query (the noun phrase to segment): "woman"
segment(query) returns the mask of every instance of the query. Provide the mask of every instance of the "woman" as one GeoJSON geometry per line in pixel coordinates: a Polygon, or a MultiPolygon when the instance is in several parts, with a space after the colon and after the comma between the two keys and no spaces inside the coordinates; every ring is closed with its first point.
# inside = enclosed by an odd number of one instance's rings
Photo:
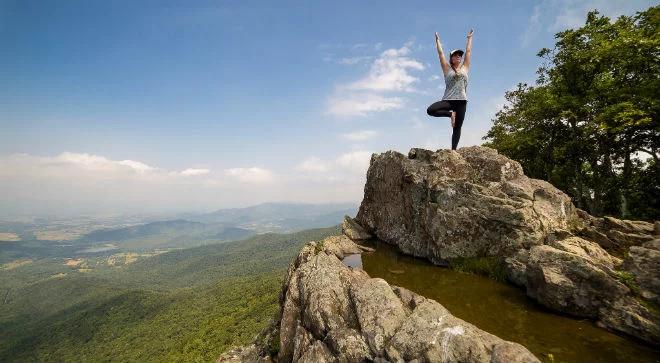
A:
{"type": "Polygon", "coordinates": [[[467,42],[464,61],[461,63],[464,52],[458,48],[450,52],[450,62],[448,64],[444,56],[437,31],[435,34],[436,46],[442,69],[444,76],[446,88],[441,101],[436,102],[427,108],[427,115],[438,117],[450,117],[453,130],[452,135],[452,150],[456,150],[460,137],[461,129],[465,115],[466,110],[467,98],[466,92],[471,53],[473,30],[471,29],[467,35],[467,42]]]}

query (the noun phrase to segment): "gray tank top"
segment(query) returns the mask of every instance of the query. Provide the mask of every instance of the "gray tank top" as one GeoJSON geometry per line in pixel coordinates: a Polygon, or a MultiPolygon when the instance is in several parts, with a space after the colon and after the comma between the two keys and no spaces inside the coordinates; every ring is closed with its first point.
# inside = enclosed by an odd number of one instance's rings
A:
{"type": "Polygon", "coordinates": [[[466,93],[468,77],[462,70],[462,66],[458,73],[455,72],[453,68],[450,67],[449,70],[445,76],[445,82],[446,86],[444,94],[441,100],[467,100],[467,96],[466,93]]]}

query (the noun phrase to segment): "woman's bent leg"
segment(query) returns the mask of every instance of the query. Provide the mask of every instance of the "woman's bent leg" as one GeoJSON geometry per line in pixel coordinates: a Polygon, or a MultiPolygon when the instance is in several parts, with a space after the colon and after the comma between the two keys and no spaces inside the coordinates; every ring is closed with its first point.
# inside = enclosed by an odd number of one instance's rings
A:
{"type": "Polygon", "coordinates": [[[459,102],[455,103],[453,108],[456,112],[456,120],[455,124],[453,128],[452,137],[452,150],[456,150],[460,138],[461,132],[461,128],[465,117],[466,109],[466,105],[467,101],[463,102],[459,102]]]}
{"type": "Polygon", "coordinates": [[[450,117],[452,108],[450,102],[445,100],[441,101],[438,101],[434,103],[427,108],[427,113],[429,116],[440,117],[450,117]]]}

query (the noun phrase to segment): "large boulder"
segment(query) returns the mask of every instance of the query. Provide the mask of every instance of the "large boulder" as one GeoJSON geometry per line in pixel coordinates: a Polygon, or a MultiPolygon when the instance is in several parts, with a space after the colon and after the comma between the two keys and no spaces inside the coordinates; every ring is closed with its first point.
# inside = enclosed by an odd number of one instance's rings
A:
{"type": "Polygon", "coordinates": [[[547,234],[557,230],[566,230],[581,222],[568,196],[547,182],[526,177],[519,163],[499,154],[493,149],[477,146],[460,149],[431,151],[413,148],[407,157],[395,151],[372,155],[363,199],[355,221],[383,241],[397,245],[404,253],[425,257],[441,265],[451,258],[510,255],[519,249],[541,244],[547,234]]]}

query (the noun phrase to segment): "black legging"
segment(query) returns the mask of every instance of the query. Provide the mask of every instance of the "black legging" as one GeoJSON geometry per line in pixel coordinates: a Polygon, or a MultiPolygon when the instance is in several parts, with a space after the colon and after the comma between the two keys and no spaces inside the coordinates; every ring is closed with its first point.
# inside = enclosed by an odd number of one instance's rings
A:
{"type": "Polygon", "coordinates": [[[451,117],[451,111],[455,111],[456,113],[455,123],[452,134],[452,150],[456,150],[461,134],[461,129],[465,115],[467,100],[441,100],[430,105],[427,110],[428,115],[436,117],[451,117]]]}

